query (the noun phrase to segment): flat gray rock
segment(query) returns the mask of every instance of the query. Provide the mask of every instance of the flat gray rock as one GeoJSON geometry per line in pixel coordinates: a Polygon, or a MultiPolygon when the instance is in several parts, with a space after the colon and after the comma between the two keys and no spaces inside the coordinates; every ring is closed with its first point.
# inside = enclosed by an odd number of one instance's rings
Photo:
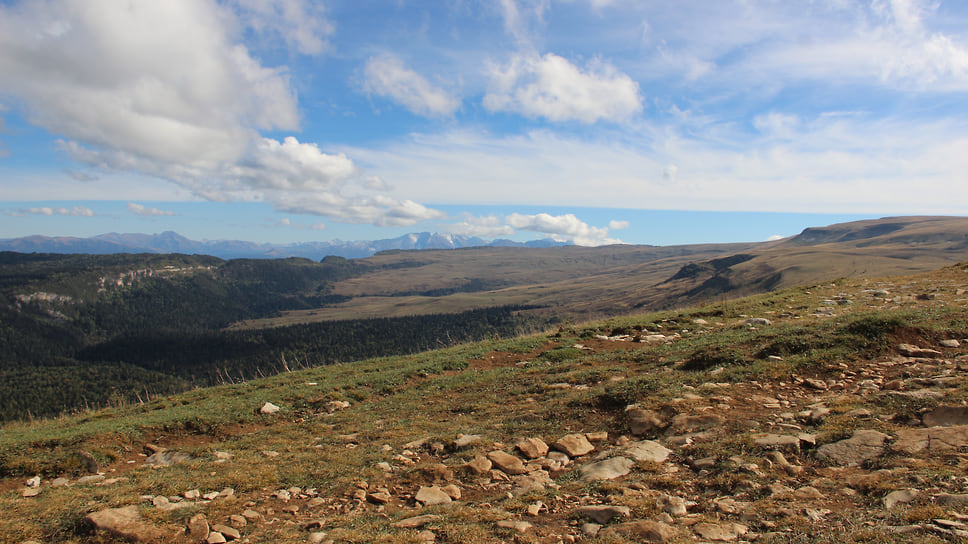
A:
{"type": "Polygon", "coordinates": [[[617,457],[586,465],[579,470],[582,475],[582,479],[586,481],[605,480],[617,478],[628,474],[635,465],[635,461],[626,457],[617,457]]]}
{"type": "Polygon", "coordinates": [[[580,516],[588,518],[600,524],[604,524],[617,517],[627,517],[630,513],[630,508],[625,506],[605,505],[590,505],[577,508],[575,512],[580,516]]]}
{"type": "Polygon", "coordinates": [[[884,450],[884,445],[889,436],[874,430],[855,430],[851,438],[824,445],[817,449],[817,457],[842,466],[857,466],[865,461],[880,456],[884,450]]]}
{"type": "Polygon", "coordinates": [[[161,529],[144,520],[135,505],[121,508],[108,509],[89,514],[84,518],[97,529],[105,531],[115,536],[134,542],[153,542],[162,540],[165,534],[161,529]]]}
{"type": "Polygon", "coordinates": [[[933,410],[924,414],[923,419],[924,425],[928,427],[945,426],[953,426],[968,425],[968,407],[964,406],[939,406],[933,410]]]}
{"type": "Polygon", "coordinates": [[[905,429],[897,432],[897,439],[892,446],[894,450],[911,454],[929,452],[955,450],[968,445],[968,425],[960,425],[958,426],[934,427],[923,429],[905,429]]]}
{"type": "Polygon", "coordinates": [[[632,443],[623,449],[622,453],[638,461],[644,461],[660,463],[664,462],[672,452],[657,442],[650,440],[645,440],[632,443]]]}

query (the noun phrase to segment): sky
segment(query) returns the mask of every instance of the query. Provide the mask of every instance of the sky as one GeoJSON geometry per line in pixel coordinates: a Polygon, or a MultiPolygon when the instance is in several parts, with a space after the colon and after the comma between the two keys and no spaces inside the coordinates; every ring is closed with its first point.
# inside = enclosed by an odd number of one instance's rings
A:
{"type": "Polygon", "coordinates": [[[660,244],[765,240],[795,234],[805,227],[894,215],[968,215],[968,3],[937,0],[437,0],[164,0],[0,0],[0,239],[31,235],[88,236],[109,232],[178,232],[193,239],[238,239],[265,242],[380,239],[423,231],[520,240],[551,238],[589,245],[616,243],[660,244]]]}

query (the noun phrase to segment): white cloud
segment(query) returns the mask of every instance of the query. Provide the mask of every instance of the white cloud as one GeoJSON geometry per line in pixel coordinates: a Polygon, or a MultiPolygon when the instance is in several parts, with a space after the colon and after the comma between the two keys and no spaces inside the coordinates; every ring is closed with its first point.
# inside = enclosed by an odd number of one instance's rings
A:
{"type": "Polygon", "coordinates": [[[364,69],[364,89],[368,92],[389,98],[401,104],[414,114],[430,117],[450,116],[460,107],[460,100],[442,89],[433,85],[418,73],[404,66],[403,61],[398,57],[388,54],[377,57],[372,57],[368,60],[364,69]]]}
{"type": "Polygon", "coordinates": [[[627,75],[620,72],[611,65],[599,60],[591,61],[583,71],[566,59],[552,53],[539,56],[515,54],[505,67],[491,66],[491,86],[483,101],[485,107],[491,111],[510,111],[532,118],[543,117],[553,121],[564,121],[575,120],[588,124],[602,120],[623,121],[640,112],[642,107],[638,84],[627,75]]]}
{"type": "Polygon", "coordinates": [[[453,234],[482,237],[491,239],[513,235],[515,231],[511,226],[507,225],[501,217],[494,216],[478,217],[468,214],[464,214],[462,221],[448,226],[447,231],[453,234]]]}
{"type": "MultiPolygon", "coordinates": [[[[258,131],[299,129],[297,100],[286,67],[266,67],[240,43],[242,31],[247,24],[258,34],[284,37],[289,45],[303,53],[320,53],[331,27],[316,4],[294,0],[235,0],[221,6],[210,0],[173,0],[129,3],[121,10],[113,0],[52,0],[0,6],[0,97],[11,97],[24,108],[30,121],[63,138],[57,144],[69,157],[104,173],[119,172],[136,173],[169,180],[203,198],[215,201],[268,201],[281,210],[329,216],[337,220],[405,226],[440,214],[412,201],[388,197],[389,187],[375,176],[365,175],[346,155],[326,153],[315,144],[290,138],[263,138],[258,131]]],[[[429,112],[454,111],[455,101],[421,85],[419,76],[403,70],[388,81],[424,100],[429,112]]]]}
{"type": "Polygon", "coordinates": [[[555,216],[545,213],[541,213],[533,215],[526,215],[514,213],[506,217],[507,224],[516,229],[547,234],[557,241],[571,241],[578,245],[595,246],[622,242],[616,239],[611,239],[607,237],[609,229],[590,226],[572,214],[555,216]]]}
{"type": "Polygon", "coordinates": [[[0,90],[23,101],[32,122],[93,149],[128,154],[139,159],[176,163],[197,167],[237,158],[245,151],[254,129],[293,129],[299,125],[295,99],[284,70],[262,67],[224,28],[225,12],[212,2],[188,0],[134,3],[120,10],[112,0],[55,1],[0,8],[0,73],[0,90]]]}
{"type": "Polygon", "coordinates": [[[59,207],[34,207],[18,210],[22,214],[26,214],[52,216],[56,215],[63,216],[86,217],[93,217],[97,214],[91,209],[83,206],[72,206],[71,208],[59,207]]]}
{"type": "Polygon", "coordinates": [[[126,207],[129,212],[142,216],[175,216],[176,214],[171,211],[167,211],[156,208],[150,208],[143,205],[132,202],[128,202],[126,207]]]}
{"type": "Polygon", "coordinates": [[[504,24],[505,32],[514,39],[517,45],[524,48],[531,48],[533,39],[533,27],[537,24],[542,22],[544,14],[550,7],[550,0],[499,0],[498,5],[504,24]]]}
{"type": "Polygon", "coordinates": [[[623,220],[613,220],[609,222],[609,230],[619,230],[626,229],[630,227],[630,222],[623,220]]]}
{"type": "Polygon", "coordinates": [[[713,124],[697,135],[690,126],[641,124],[635,127],[637,137],[567,136],[540,130],[523,135],[497,136],[482,132],[456,131],[433,135],[419,135],[375,149],[349,148],[345,151],[374,166],[373,174],[393,177],[396,188],[417,200],[451,205],[472,202],[494,205],[613,207],[677,210],[900,214],[967,214],[968,188],[961,173],[968,171],[968,128],[959,118],[933,122],[898,118],[880,119],[864,114],[843,113],[810,117],[801,114],[788,139],[750,138],[747,128],[728,123],[713,124]],[[676,165],[675,184],[663,175],[669,165],[676,165]]]}

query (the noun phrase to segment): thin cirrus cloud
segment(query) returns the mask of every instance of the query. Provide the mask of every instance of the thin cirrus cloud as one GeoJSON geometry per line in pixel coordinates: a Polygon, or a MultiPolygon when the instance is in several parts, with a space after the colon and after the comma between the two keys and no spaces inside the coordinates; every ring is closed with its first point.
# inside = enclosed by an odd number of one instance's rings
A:
{"type": "Polygon", "coordinates": [[[364,69],[364,91],[387,98],[402,105],[414,114],[429,117],[451,116],[462,104],[459,99],[441,88],[433,85],[424,77],[413,70],[406,67],[401,59],[392,55],[386,54],[368,59],[364,69]]]}
{"type": "Polygon", "coordinates": [[[33,207],[20,209],[13,215],[26,215],[24,214],[47,216],[61,216],[84,217],[95,217],[96,213],[90,208],[83,206],[72,206],[71,208],[61,207],[44,207],[33,207]]]}

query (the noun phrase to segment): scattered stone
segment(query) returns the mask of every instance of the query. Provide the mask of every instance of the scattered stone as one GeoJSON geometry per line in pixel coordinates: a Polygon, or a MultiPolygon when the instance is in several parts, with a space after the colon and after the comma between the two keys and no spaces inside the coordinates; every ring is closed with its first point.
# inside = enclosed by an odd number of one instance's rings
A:
{"type": "Polygon", "coordinates": [[[936,503],[942,506],[964,506],[968,505],[968,494],[956,494],[940,493],[935,498],[936,503]]]}
{"type": "Polygon", "coordinates": [[[441,518],[441,515],[427,514],[428,515],[423,515],[406,518],[393,523],[392,525],[397,528],[410,529],[420,528],[441,518]]]}
{"type": "Polygon", "coordinates": [[[440,489],[446,494],[453,500],[460,500],[462,496],[462,492],[458,486],[454,484],[448,484],[440,489]]]}
{"type": "Polygon", "coordinates": [[[223,534],[216,532],[210,532],[208,536],[204,541],[208,544],[224,544],[228,541],[223,534]]]}
{"type": "Polygon", "coordinates": [[[773,324],[771,320],[764,318],[747,318],[744,323],[750,326],[770,326],[773,324]]]}
{"type": "Polygon", "coordinates": [[[515,531],[519,533],[523,533],[527,531],[533,527],[532,524],[524,521],[506,520],[497,521],[496,526],[500,528],[510,529],[515,531]]]}
{"type": "Polygon", "coordinates": [[[27,487],[21,493],[22,498],[30,498],[38,496],[43,492],[42,488],[38,487],[27,487]]]}
{"type": "Polygon", "coordinates": [[[333,400],[325,403],[325,408],[327,412],[331,413],[346,409],[350,407],[351,403],[347,401],[333,400]]]}
{"type": "Polygon", "coordinates": [[[824,381],[819,379],[813,378],[805,378],[803,384],[808,387],[816,390],[825,391],[828,389],[828,384],[824,381]]]}
{"type": "Polygon", "coordinates": [[[588,538],[593,538],[597,536],[602,528],[602,525],[595,523],[586,523],[582,525],[581,530],[583,535],[588,538]]]}
{"type": "Polygon", "coordinates": [[[630,431],[633,435],[639,436],[656,434],[665,427],[665,422],[661,416],[655,411],[634,407],[626,410],[626,415],[628,419],[630,431]]]}
{"type": "Polygon", "coordinates": [[[707,540],[723,542],[732,541],[747,533],[748,529],[745,525],[734,523],[712,524],[714,523],[698,523],[693,528],[696,534],[707,540]]]}
{"type": "Polygon", "coordinates": [[[667,494],[661,494],[657,499],[657,506],[665,513],[674,516],[685,516],[688,512],[688,505],[684,498],[669,495],[667,494]]]}
{"type": "Polygon", "coordinates": [[[909,344],[902,343],[897,348],[900,353],[909,357],[922,358],[934,358],[941,357],[942,353],[936,350],[924,348],[909,344]]]}
{"type": "Polygon", "coordinates": [[[947,339],[940,341],[940,345],[947,348],[956,348],[960,347],[961,343],[956,339],[947,339]]]}
{"type": "Polygon", "coordinates": [[[563,437],[553,444],[554,448],[566,454],[572,458],[583,456],[595,450],[595,448],[587,439],[584,434],[571,434],[563,437]]]}
{"type": "Polygon", "coordinates": [[[38,474],[25,482],[26,487],[31,488],[36,488],[40,487],[41,483],[41,478],[38,474]]]}
{"type": "Polygon", "coordinates": [[[617,478],[628,474],[635,465],[635,461],[626,457],[616,457],[582,466],[580,470],[583,480],[588,481],[605,480],[617,478]]]}
{"type": "Polygon", "coordinates": [[[85,476],[78,478],[75,482],[76,484],[81,485],[94,484],[105,480],[105,476],[101,474],[96,475],[91,475],[85,476]]]}
{"type": "Polygon", "coordinates": [[[459,434],[453,443],[454,449],[459,450],[470,446],[476,444],[483,442],[483,437],[479,435],[469,434],[459,434]]]}
{"type": "MultiPolygon", "coordinates": [[[[309,534],[308,541],[311,544],[323,544],[328,541],[326,539],[327,533],[318,531],[317,532],[313,532],[309,534]]],[[[329,542],[333,542],[331,539],[329,542]]]]}
{"type": "Polygon", "coordinates": [[[522,460],[515,456],[511,455],[499,450],[495,450],[487,454],[487,458],[492,462],[495,467],[508,474],[513,475],[524,474],[528,472],[522,460]]]}
{"type": "Polygon", "coordinates": [[[482,455],[478,455],[472,460],[465,464],[464,467],[473,473],[478,475],[487,474],[492,469],[493,463],[486,457],[482,455]]]}
{"type": "Polygon", "coordinates": [[[764,433],[761,433],[752,435],[755,444],[763,448],[768,449],[784,450],[796,453],[800,452],[800,438],[796,436],[764,433]]]}
{"type": "Polygon", "coordinates": [[[890,493],[882,499],[885,508],[889,510],[900,504],[907,504],[914,500],[919,494],[917,490],[911,489],[905,490],[898,490],[890,493]]]}
{"type": "Polygon", "coordinates": [[[535,459],[543,457],[548,454],[549,448],[545,442],[538,438],[526,438],[519,441],[515,446],[517,450],[521,452],[524,457],[528,459],[535,459]]]}
{"type": "Polygon", "coordinates": [[[956,450],[964,446],[968,446],[968,425],[960,425],[944,427],[932,427],[924,429],[905,429],[897,432],[897,439],[892,446],[894,450],[911,454],[952,450],[956,450]]]}
{"type": "Polygon", "coordinates": [[[142,518],[136,506],[128,506],[121,508],[116,508],[103,510],[89,514],[85,517],[86,521],[93,525],[96,530],[103,530],[114,536],[135,542],[153,542],[162,540],[166,535],[163,531],[142,518]]]}
{"type": "Polygon", "coordinates": [[[97,474],[101,471],[99,465],[96,459],[89,452],[83,451],[78,452],[78,457],[81,467],[91,474],[97,474]]]}
{"type": "Polygon", "coordinates": [[[928,427],[968,425],[968,406],[939,406],[933,410],[924,414],[923,419],[924,425],[928,427]]]}
{"type": "Polygon", "coordinates": [[[635,522],[622,523],[603,529],[599,534],[606,537],[610,535],[622,536],[639,542],[660,543],[668,542],[677,536],[677,532],[675,528],[665,523],[653,521],[637,521],[635,522]]]}
{"type": "Polygon", "coordinates": [[[437,505],[451,503],[453,499],[445,492],[440,488],[436,486],[427,487],[421,486],[414,498],[418,502],[425,506],[437,505]]]}
{"type": "Polygon", "coordinates": [[[692,433],[701,430],[717,427],[721,427],[725,422],[725,418],[721,415],[713,414],[691,415],[682,414],[675,416],[672,420],[672,424],[667,433],[678,435],[686,433],[692,433]]]}
{"type": "Polygon", "coordinates": [[[242,529],[246,527],[248,522],[246,518],[241,515],[234,514],[229,516],[229,522],[232,527],[238,529],[242,529]]]}
{"type": "Polygon", "coordinates": [[[274,414],[280,411],[280,407],[268,401],[259,409],[259,413],[269,415],[274,414]]]}
{"type": "Polygon", "coordinates": [[[598,523],[604,524],[617,517],[627,517],[630,512],[629,507],[624,506],[602,505],[591,505],[579,507],[575,512],[579,515],[588,518],[598,523]]]}
{"type": "Polygon", "coordinates": [[[817,451],[817,456],[823,459],[842,466],[857,466],[867,460],[878,457],[883,453],[885,441],[889,438],[886,434],[873,430],[855,430],[851,438],[821,446],[817,451]]]}
{"type": "Polygon", "coordinates": [[[629,444],[622,451],[623,454],[633,458],[637,461],[643,461],[661,463],[665,461],[672,452],[657,442],[650,440],[644,440],[629,444]]]}
{"type": "Polygon", "coordinates": [[[209,537],[210,529],[209,524],[205,515],[203,514],[197,514],[188,519],[187,525],[187,531],[190,538],[196,542],[205,540],[209,537]]]}
{"type": "Polygon", "coordinates": [[[182,463],[188,462],[194,459],[189,453],[164,450],[150,455],[145,461],[146,464],[155,467],[164,467],[182,463]]]}
{"type": "Polygon", "coordinates": [[[237,529],[227,526],[219,524],[211,525],[211,531],[217,532],[221,534],[228,540],[237,540],[241,538],[241,533],[237,529]]]}
{"type": "Polygon", "coordinates": [[[263,520],[263,515],[256,511],[250,509],[246,509],[242,514],[243,518],[249,522],[254,522],[263,520]]]}
{"type": "Polygon", "coordinates": [[[381,492],[376,492],[372,493],[368,493],[366,496],[366,500],[371,503],[376,504],[387,504],[392,498],[389,493],[381,492]]]}

